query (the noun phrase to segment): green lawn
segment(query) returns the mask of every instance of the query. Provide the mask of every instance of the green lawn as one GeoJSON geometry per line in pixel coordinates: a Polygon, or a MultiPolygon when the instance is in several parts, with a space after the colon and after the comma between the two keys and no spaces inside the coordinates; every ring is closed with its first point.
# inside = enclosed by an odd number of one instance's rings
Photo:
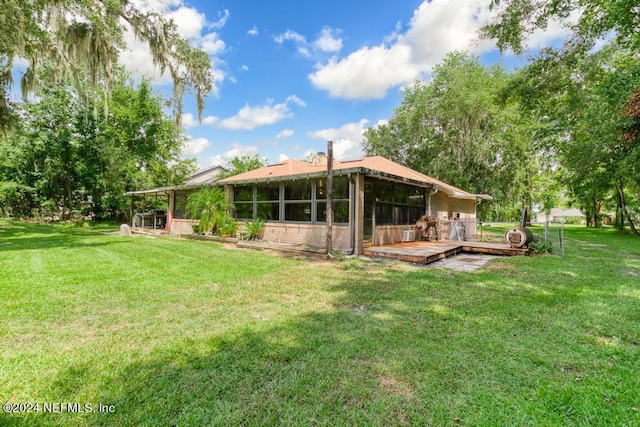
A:
{"type": "Polygon", "coordinates": [[[640,239],[607,230],[567,228],[566,259],[553,256],[501,258],[473,273],[415,267],[400,263],[368,263],[360,260],[314,261],[286,258],[256,251],[223,248],[219,243],[106,235],[104,228],[37,225],[0,220],[0,402],[39,404],[39,413],[11,414],[0,411],[0,425],[256,425],[383,425],[639,425],[640,417],[640,239]],[[76,413],[64,403],[91,404],[92,412],[76,413]],[[110,405],[112,412],[97,413],[99,404],[110,405]]]}

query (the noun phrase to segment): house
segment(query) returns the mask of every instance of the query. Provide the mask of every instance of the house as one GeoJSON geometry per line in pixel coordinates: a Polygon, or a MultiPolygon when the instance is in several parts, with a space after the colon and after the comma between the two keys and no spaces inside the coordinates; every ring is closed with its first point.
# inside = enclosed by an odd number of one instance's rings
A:
{"type": "Polygon", "coordinates": [[[581,222],[584,220],[585,216],[580,210],[576,208],[564,209],[556,207],[551,209],[548,217],[545,212],[541,212],[536,215],[536,221],[539,223],[544,223],[548,221],[559,221],[566,222],[567,218],[574,218],[581,222]]]}
{"type": "MultiPolygon", "coordinates": [[[[414,225],[421,215],[427,214],[440,219],[476,219],[476,202],[490,197],[483,195],[474,195],[379,156],[374,156],[352,161],[334,161],[333,166],[333,210],[334,214],[332,238],[334,248],[360,254],[366,241],[376,245],[401,242],[403,238],[403,230],[414,225]]],[[[327,171],[326,162],[321,159],[312,163],[294,160],[288,160],[217,181],[216,185],[224,186],[227,196],[234,204],[236,218],[242,220],[262,218],[267,220],[264,233],[264,240],[321,247],[326,245],[326,189],[327,171]]]]}
{"type": "MultiPolygon", "coordinates": [[[[402,242],[404,229],[412,228],[422,214],[443,220],[454,219],[475,224],[477,203],[491,196],[469,193],[379,156],[373,156],[355,160],[333,162],[333,218],[332,240],[334,249],[361,254],[365,244],[377,245],[402,242]]],[[[234,204],[233,215],[239,220],[250,221],[259,217],[266,220],[263,239],[275,242],[297,244],[321,248],[326,247],[326,230],[327,170],[326,157],[316,156],[312,162],[287,160],[206,184],[224,187],[226,198],[234,204]]],[[[169,197],[167,231],[175,234],[192,232],[192,220],[185,218],[184,209],[187,194],[198,186],[164,189],[169,197]]]]}

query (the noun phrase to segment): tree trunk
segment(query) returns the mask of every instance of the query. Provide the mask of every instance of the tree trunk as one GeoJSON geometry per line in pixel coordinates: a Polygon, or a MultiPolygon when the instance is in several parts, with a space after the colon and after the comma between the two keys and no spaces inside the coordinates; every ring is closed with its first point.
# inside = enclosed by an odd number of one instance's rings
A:
{"type": "Polygon", "coordinates": [[[620,230],[624,230],[625,225],[624,222],[624,216],[622,210],[622,203],[619,192],[617,192],[617,200],[618,198],[616,209],[616,218],[615,220],[616,228],[620,230]]]}
{"type": "Polygon", "coordinates": [[[640,236],[640,234],[636,228],[630,215],[628,214],[624,194],[624,190],[622,180],[621,178],[617,178],[617,186],[623,219],[623,222],[625,216],[632,232],[636,236],[640,236]]]}

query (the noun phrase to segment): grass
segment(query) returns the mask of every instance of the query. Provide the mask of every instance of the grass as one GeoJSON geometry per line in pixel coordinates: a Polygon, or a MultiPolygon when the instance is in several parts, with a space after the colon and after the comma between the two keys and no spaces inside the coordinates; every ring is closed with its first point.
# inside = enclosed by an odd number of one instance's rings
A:
{"type": "Polygon", "coordinates": [[[568,226],[566,259],[553,256],[500,258],[474,273],[416,267],[399,263],[371,263],[351,259],[329,262],[286,258],[263,252],[228,249],[217,243],[105,235],[105,229],[39,225],[0,220],[0,402],[40,403],[40,413],[0,413],[0,425],[332,425],[638,425],[640,421],[640,263],[640,239],[610,231],[568,226]],[[43,402],[91,404],[93,412],[73,413],[58,405],[59,413],[43,413],[43,402]],[[97,413],[98,404],[112,405],[113,412],[97,413]]]}

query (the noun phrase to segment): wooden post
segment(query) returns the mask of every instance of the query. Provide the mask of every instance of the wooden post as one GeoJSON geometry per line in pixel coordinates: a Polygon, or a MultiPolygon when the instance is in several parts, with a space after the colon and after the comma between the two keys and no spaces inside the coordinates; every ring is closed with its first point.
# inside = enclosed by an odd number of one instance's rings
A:
{"type": "Polygon", "coordinates": [[[327,187],[326,216],[327,232],[326,236],[327,244],[326,243],[327,250],[327,254],[330,254],[332,250],[332,237],[333,215],[333,204],[332,206],[333,198],[333,142],[328,140],[327,147],[327,187]]]}

